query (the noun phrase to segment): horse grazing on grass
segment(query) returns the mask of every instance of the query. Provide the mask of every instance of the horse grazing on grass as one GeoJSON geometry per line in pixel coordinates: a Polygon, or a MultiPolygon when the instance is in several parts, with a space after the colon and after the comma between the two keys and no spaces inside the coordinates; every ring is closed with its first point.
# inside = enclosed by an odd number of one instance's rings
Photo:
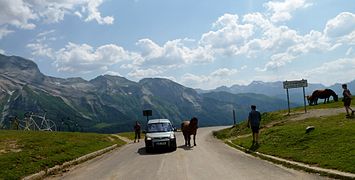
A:
{"type": "Polygon", "coordinates": [[[194,117],[189,121],[183,121],[181,124],[181,130],[183,134],[185,141],[185,146],[191,146],[190,142],[191,138],[191,135],[193,135],[194,146],[196,146],[196,136],[198,125],[198,119],[195,117],[194,117]]]}
{"type": "Polygon", "coordinates": [[[317,105],[318,103],[318,99],[324,99],[324,104],[327,103],[329,103],[329,99],[331,95],[332,96],[334,101],[338,101],[338,96],[333,90],[329,89],[326,89],[322,90],[315,90],[312,94],[311,96],[307,96],[307,98],[309,105],[317,105]]]}

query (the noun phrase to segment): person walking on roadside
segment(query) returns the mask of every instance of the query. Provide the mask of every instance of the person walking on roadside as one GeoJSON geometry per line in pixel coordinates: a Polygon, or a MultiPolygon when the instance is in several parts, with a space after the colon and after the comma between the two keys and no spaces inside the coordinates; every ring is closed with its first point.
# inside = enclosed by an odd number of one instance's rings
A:
{"type": "Polygon", "coordinates": [[[134,126],[135,136],[134,144],[135,143],[137,139],[138,141],[139,143],[139,141],[141,137],[140,138],[141,130],[141,126],[137,120],[134,126]]]}
{"type": "Polygon", "coordinates": [[[260,123],[261,119],[261,115],[259,111],[256,110],[256,106],[255,105],[251,105],[251,110],[248,117],[248,127],[252,129],[253,139],[252,145],[258,145],[259,131],[260,123]]]}
{"type": "Polygon", "coordinates": [[[349,89],[347,88],[347,84],[342,84],[343,92],[343,98],[344,106],[346,110],[346,117],[348,118],[352,116],[354,116],[354,110],[350,107],[351,103],[352,96],[349,89]],[[351,116],[350,114],[351,111],[351,116]]]}

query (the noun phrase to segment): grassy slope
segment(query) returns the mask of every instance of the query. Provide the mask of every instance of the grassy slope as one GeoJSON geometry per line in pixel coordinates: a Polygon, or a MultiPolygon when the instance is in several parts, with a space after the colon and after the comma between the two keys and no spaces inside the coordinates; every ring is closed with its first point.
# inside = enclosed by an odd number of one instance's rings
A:
{"type": "Polygon", "coordinates": [[[51,132],[27,131],[16,131],[0,130],[0,179],[18,179],[25,176],[56,165],[61,164],[67,161],[72,160],[86,154],[96,151],[114,144],[123,145],[123,141],[114,136],[102,134],[86,133],[51,132]]]}
{"type": "MultiPolygon", "coordinates": [[[[299,121],[289,122],[286,119],[290,117],[284,116],[285,111],[280,111],[278,112],[268,113],[263,115],[263,121],[264,128],[260,137],[260,146],[257,151],[272,155],[278,156],[287,159],[303,162],[317,166],[355,173],[355,138],[354,134],[355,130],[355,119],[345,119],[345,113],[327,117],[315,118],[311,118],[299,121]],[[286,121],[269,128],[265,128],[265,125],[272,121],[286,121]],[[309,134],[305,134],[305,128],[310,125],[315,126],[315,130],[309,134]]],[[[250,133],[250,129],[246,129],[246,123],[242,123],[233,128],[229,128],[215,133],[218,138],[224,139],[228,138],[233,139],[232,142],[247,148],[251,147],[252,136],[242,136],[236,139],[236,136],[250,133]]],[[[324,108],[337,108],[342,107],[342,101],[334,103],[310,107],[309,109],[324,108]]],[[[302,107],[294,109],[292,111],[302,110],[302,107]]],[[[351,107],[355,107],[354,102],[351,107]]]]}

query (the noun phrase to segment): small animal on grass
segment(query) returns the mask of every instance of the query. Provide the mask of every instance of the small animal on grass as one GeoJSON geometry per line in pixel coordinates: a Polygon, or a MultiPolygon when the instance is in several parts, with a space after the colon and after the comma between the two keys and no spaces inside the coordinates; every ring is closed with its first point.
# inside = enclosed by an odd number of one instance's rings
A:
{"type": "Polygon", "coordinates": [[[311,96],[307,96],[307,98],[309,105],[317,105],[318,103],[318,99],[324,99],[324,104],[327,103],[329,103],[329,99],[331,95],[332,96],[334,101],[338,101],[338,96],[333,90],[329,89],[325,89],[323,90],[317,90],[313,91],[312,95],[311,96]]]}
{"type": "Polygon", "coordinates": [[[185,146],[191,146],[190,142],[191,138],[191,135],[193,135],[194,146],[196,146],[196,135],[198,127],[198,119],[195,117],[194,117],[189,121],[187,120],[182,122],[181,125],[181,130],[183,134],[185,141],[185,146]]]}
{"type": "Polygon", "coordinates": [[[313,126],[309,126],[306,128],[306,132],[305,133],[307,134],[314,130],[316,128],[313,126]]]}

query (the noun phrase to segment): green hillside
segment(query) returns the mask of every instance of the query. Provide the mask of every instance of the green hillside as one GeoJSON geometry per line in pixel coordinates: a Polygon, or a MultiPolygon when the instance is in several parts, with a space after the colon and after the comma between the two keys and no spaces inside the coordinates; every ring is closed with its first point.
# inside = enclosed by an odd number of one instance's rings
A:
{"type": "MultiPolygon", "coordinates": [[[[333,115],[317,117],[311,117],[295,120],[298,116],[302,115],[302,107],[292,109],[293,115],[287,116],[287,111],[280,111],[262,114],[262,128],[259,141],[261,146],[252,146],[252,141],[251,130],[247,128],[245,122],[239,124],[232,128],[225,129],[214,133],[219,139],[229,139],[233,143],[249,149],[251,151],[256,151],[271,155],[305,163],[321,167],[335,169],[347,172],[355,173],[355,138],[354,134],[355,130],[355,118],[350,119],[345,117],[345,111],[341,101],[327,104],[323,104],[316,106],[308,107],[309,111],[317,112],[321,110],[331,112],[336,110],[341,113],[334,113],[333,115]],[[304,133],[307,126],[314,126],[315,130],[308,134],[304,133]]],[[[355,107],[354,101],[351,107],[355,107]]]]}
{"type": "Polygon", "coordinates": [[[124,144],[124,142],[113,135],[89,133],[50,132],[36,131],[18,131],[0,130],[0,179],[19,179],[23,177],[57,165],[75,159],[84,155],[110,146],[116,144],[120,146],[124,144]]]}

